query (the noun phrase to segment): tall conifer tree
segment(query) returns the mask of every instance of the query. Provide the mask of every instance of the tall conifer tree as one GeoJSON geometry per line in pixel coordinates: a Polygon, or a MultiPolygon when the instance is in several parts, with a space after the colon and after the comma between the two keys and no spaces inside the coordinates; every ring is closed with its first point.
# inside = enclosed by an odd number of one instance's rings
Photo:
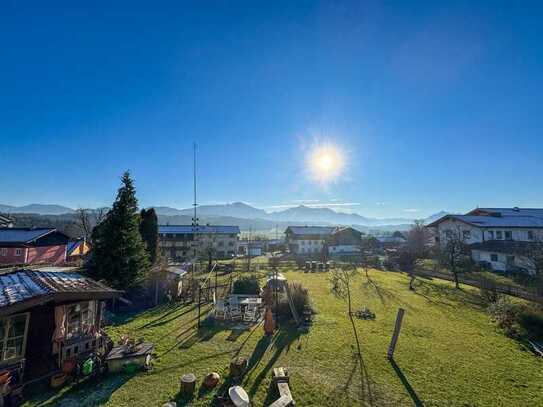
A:
{"type": "Polygon", "coordinates": [[[149,259],[151,264],[155,264],[157,258],[158,244],[158,221],[156,213],[153,207],[149,209],[142,209],[140,215],[140,233],[145,244],[149,259]]]}
{"type": "Polygon", "coordinates": [[[122,183],[112,208],[108,213],[102,223],[96,227],[93,233],[93,252],[89,267],[90,274],[95,278],[105,280],[114,287],[120,289],[126,289],[136,286],[149,268],[149,261],[139,229],[140,221],[134,184],[127,170],[121,178],[122,183]]]}

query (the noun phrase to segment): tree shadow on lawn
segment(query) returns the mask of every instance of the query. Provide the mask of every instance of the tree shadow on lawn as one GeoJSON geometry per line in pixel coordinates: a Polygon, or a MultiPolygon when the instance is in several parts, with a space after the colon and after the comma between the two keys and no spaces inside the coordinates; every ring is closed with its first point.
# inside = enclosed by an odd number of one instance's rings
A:
{"type": "Polygon", "coordinates": [[[143,325],[134,329],[138,330],[145,329],[150,329],[164,325],[169,323],[195,310],[197,307],[196,305],[192,305],[179,314],[175,313],[179,310],[185,308],[185,306],[179,307],[165,313],[158,318],[143,325]],[[168,318],[167,317],[173,314],[176,314],[172,317],[168,318]]]}
{"type": "Polygon", "coordinates": [[[110,374],[99,381],[92,379],[88,379],[79,384],[75,384],[65,390],[58,392],[47,387],[45,383],[34,388],[27,400],[37,407],[47,407],[61,405],[64,407],[90,407],[104,404],[110,399],[112,394],[126,383],[133,377],[139,373],[126,374],[110,374]]]}
{"type": "Polygon", "coordinates": [[[430,303],[438,306],[455,307],[459,304],[475,308],[480,308],[484,306],[482,298],[471,290],[465,290],[461,288],[457,288],[446,285],[438,284],[432,282],[420,281],[415,286],[414,293],[423,297],[430,303]]]}
{"type": "Polygon", "coordinates": [[[283,353],[287,354],[290,350],[291,344],[300,337],[301,333],[294,325],[289,325],[283,324],[276,334],[270,338],[265,336],[260,339],[256,346],[254,351],[249,360],[248,369],[247,374],[256,369],[265,354],[269,351],[273,351],[268,361],[260,371],[254,380],[248,392],[252,398],[256,393],[263,380],[269,373],[279,358],[283,353]]]}
{"type": "Polygon", "coordinates": [[[366,277],[366,282],[362,283],[362,291],[375,291],[382,305],[384,306],[388,305],[388,301],[394,302],[400,304],[406,308],[415,308],[410,305],[403,302],[392,290],[381,287],[378,283],[373,280],[368,274],[366,277]]]}

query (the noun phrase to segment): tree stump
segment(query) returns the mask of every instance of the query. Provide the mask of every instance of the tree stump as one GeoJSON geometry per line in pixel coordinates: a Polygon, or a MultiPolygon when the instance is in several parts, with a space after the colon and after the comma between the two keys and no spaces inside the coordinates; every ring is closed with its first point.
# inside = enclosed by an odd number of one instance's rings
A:
{"type": "Polygon", "coordinates": [[[194,393],[195,389],[196,381],[196,376],[192,373],[188,373],[190,374],[186,374],[181,377],[180,388],[180,393],[183,395],[191,395],[194,393]]]}
{"type": "Polygon", "coordinates": [[[233,359],[230,364],[230,372],[231,376],[235,377],[239,377],[242,376],[245,371],[247,367],[248,362],[246,358],[242,357],[238,357],[234,359],[233,359]]]}
{"type": "Polygon", "coordinates": [[[204,386],[208,389],[213,389],[217,385],[220,380],[220,376],[217,372],[212,372],[207,375],[204,379],[204,386]]]}

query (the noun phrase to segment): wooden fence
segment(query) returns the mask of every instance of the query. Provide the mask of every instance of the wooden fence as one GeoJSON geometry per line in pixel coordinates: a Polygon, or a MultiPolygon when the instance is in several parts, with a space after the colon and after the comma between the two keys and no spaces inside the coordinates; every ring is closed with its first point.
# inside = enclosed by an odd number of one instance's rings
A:
{"type": "MultiPolygon", "coordinates": [[[[516,286],[500,283],[487,279],[477,279],[469,278],[459,273],[458,279],[460,283],[479,288],[492,289],[499,293],[509,295],[526,300],[543,304],[543,297],[538,294],[516,286]]],[[[417,271],[414,273],[418,276],[423,277],[437,278],[450,281],[454,281],[454,275],[431,270],[425,270],[423,271],[417,271]]]]}

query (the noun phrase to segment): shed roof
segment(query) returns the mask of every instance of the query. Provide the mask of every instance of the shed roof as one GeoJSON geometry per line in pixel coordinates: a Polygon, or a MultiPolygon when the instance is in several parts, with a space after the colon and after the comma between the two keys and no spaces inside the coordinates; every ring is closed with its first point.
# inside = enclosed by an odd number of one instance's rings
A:
{"type": "Polygon", "coordinates": [[[103,299],[117,297],[120,292],[94,280],[76,273],[68,272],[48,272],[23,269],[0,275],[0,314],[7,314],[29,308],[34,305],[50,301],[55,301],[99,298],[103,299]]]}
{"type": "Polygon", "coordinates": [[[209,225],[203,225],[195,227],[191,225],[161,225],[157,228],[159,233],[182,234],[204,233],[213,234],[239,234],[240,230],[239,226],[231,226],[209,225]]]}
{"type": "Polygon", "coordinates": [[[56,231],[56,228],[24,228],[18,227],[10,228],[2,227],[0,230],[0,243],[11,243],[9,244],[18,243],[22,243],[22,244],[31,242],[39,238],[56,231]]]}

